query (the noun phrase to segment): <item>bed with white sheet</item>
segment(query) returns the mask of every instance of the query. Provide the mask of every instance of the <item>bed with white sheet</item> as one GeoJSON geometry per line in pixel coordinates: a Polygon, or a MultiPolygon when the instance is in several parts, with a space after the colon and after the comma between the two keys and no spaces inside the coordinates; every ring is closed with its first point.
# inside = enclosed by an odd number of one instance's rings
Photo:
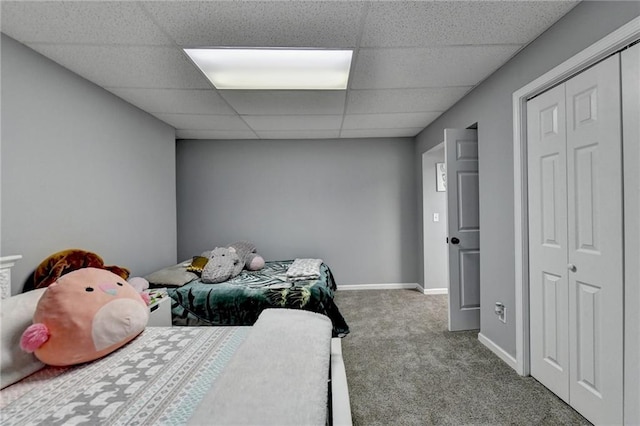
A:
{"type": "MultiPolygon", "coordinates": [[[[0,391],[0,421],[1,425],[109,424],[152,425],[247,424],[300,425],[351,424],[351,418],[339,339],[332,339],[332,323],[326,316],[306,311],[285,309],[266,309],[253,326],[221,327],[148,327],[136,338],[115,352],[95,361],[71,367],[44,366],[20,353],[2,351],[2,372],[22,370],[24,377],[0,391]],[[38,370],[31,374],[24,367],[26,360],[34,365],[28,367],[38,370]]],[[[7,345],[19,330],[12,318],[12,312],[20,312],[17,316],[24,323],[24,304],[5,299],[2,303],[2,342],[7,345]]]]}

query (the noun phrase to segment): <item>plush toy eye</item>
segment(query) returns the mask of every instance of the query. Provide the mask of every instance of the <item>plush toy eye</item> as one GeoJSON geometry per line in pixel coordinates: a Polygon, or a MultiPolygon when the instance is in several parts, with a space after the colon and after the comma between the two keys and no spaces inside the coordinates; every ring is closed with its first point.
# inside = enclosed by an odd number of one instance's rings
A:
{"type": "Polygon", "coordinates": [[[119,282],[117,282],[118,287],[119,286],[123,286],[123,284],[119,282]]]}
{"type": "Polygon", "coordinates": [[[88,287],[84,289],[86,290],[84,291],[88,292],[92,292],[95,290],[91,287],[88,287]]]}

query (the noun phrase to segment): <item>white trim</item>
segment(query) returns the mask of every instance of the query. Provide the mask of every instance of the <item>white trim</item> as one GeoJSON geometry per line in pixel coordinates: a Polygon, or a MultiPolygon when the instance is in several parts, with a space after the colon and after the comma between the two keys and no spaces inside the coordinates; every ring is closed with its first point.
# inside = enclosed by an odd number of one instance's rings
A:
{"type": "Polygon", "coordinates": [[[448,294],[448,288],[436,288],[432,289],[424,289],[424,291],[423,291],[425,295],[444,295],[448,294]]]}
{"type": "Polygon", "coordinates": [[[332,418],[332,425],[339,426],[352,426],[352,420],[346,372],[344,362],[342,355],[341,338],[331,338],[331,359],[330,364],[331,372],[331,384],[332,410],[331,414],[332,418]]]}
{"type": "Polygon", "coordinates": [[[6,299],[12,295],[11,273],[11,269],[15,264],[16,262],[22,258],[22,255],[12,255],[10,256],[0,257],[0,299],[6,299]]]}
{"type": "Polygon", "coordinates": [[[478,333],[478,340],[486,347],[506,363],[512,368],[517,370],[517,363],[516,359],[499,346],[492,341],[481,333],[478,333]]]}
{"type": "Polygon", "coordinates": [[[423,287],[416,283],[381,283],[379,284],[361,284],[339,285],[337,287],[338,290],[385,290],[408,289],[415,289],[419,290],[423,287]]]}
{"type": "Polygon", "coordinates": [[[10,256],[0,257],[0,269],[10,268],[10,267],[14,266],[16,261],[20,260],[22,257],[22,255],[12,255],[10,256]]]}
{"type": "Polygon", "coordinates": [[[567,79],[628,45],[640,37],[640,18],[639,16],[602,39],[588,47],[527,85],[513,93],[514,147],[514,220],[515,242],[515,270],[516,346],[516,371],[522,375],[528,375],[530,370],[529,347],[528,254],[527,205],[526,130],[526,100],[567,79]]]}

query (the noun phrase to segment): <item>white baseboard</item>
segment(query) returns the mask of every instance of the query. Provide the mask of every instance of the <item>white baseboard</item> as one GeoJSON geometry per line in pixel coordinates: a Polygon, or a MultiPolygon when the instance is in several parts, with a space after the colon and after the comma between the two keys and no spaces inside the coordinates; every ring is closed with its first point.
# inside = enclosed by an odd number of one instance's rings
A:
{"type": "Polygon", "coordinates": [[[337,286],[337,290],[345,290],[349,291],[354,290],[385,290],[408,289],[414,289],[426,295],[433,295],[448,294],[448,288],[425,289],[419,283],[380,283],[378,284],[361,284],[339,285],[337,286]]]}
{"type": "Polygon", "coordinates": [[[423,289],[424,294],[429,295],[444,295],[448,294],[448,288],[434,288],[432,289],[423,289]]]}
{"type": "Polygon", "coordinates": [[[503,349],[481,333],[479,333],[478,336],[479,341],[501,359],[508,365],[516,371],[518,371],[517,364],[517,360],[503,349]]]}
{"type": "Polygon", "coordinates": [[[381,283],[379,284],[362,284],[340,285],[336,286],[338,290],[383,290],[406,289],[422,289],[417,283],[381,283]]]}

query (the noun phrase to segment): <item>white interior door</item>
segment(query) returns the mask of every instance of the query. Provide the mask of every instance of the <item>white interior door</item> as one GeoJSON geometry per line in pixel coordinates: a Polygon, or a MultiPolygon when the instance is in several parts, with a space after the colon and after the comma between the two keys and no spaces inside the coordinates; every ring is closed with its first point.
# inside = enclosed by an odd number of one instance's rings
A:
{"type": "Polygon", "coordinates": [[[445,129],[445,159],[447,174],[447,216],[449,283],[449,330],[454,331],[476,329],[480,329],[480,287],[479,204],[478,148],[477,131],[466,129],[445,129]]]}
{"type": "Polygon", "coordinates": [[[570,339],[570,404],[595,424],[622,424],[623,405],[623,252],[621,107],[619,55],[615,55],[566,82],[567,116],[568,211],[569,223],[568,232],[570,339]]]}
{"type": "Polygon", "coordinates": [[[569,403],[569,313],[567,265],[567,215],[565,87],[560,85],[529,101],[527,108],[529,226],[529,260],[531,374],[563,400],[569,403]]]}
{"type": "Polygon", "coordinates": [[[599,424],[621,424],[623,419],[623,244],[620,70],[619,55],[615,55],[532,100],[527,104],[528,156],[530,306],[531,374],[593,422],[599,424]]]}

